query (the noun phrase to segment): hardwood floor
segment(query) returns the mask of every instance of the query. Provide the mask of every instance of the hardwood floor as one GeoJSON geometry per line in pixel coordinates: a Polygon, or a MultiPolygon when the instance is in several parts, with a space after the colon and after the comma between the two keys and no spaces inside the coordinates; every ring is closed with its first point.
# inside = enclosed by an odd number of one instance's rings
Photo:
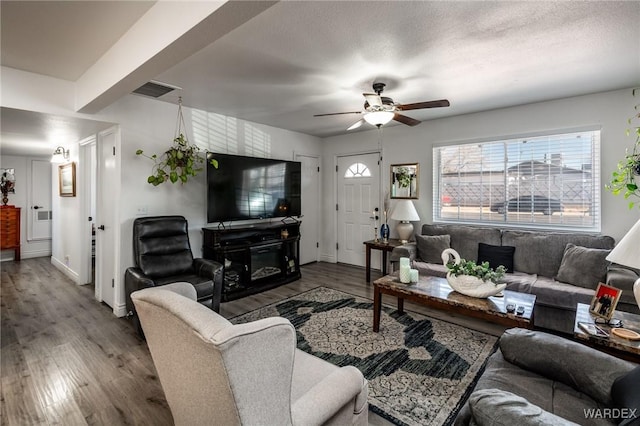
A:
{"type": "MultiPolygon", "coordinates": [[[[94,286],[77,286],[51,265],[49,257],[2,263],[0,316],[1,320],[1,408],[0,425],[171,425],[173,421],[145,342],[138,338],[128,319],[115,317],[109,307],[94,300],[94,286]]],[[[341,264],[316,263],[303,266],[301,280],[253,296],[222,304],[221,315],[230,318],[319,286],[329,287],[362,297],[372,298],[372,284],[365,284],[365,269],[341,264]]],[[[406,302],[405,309],[423,313],[495,335],[502,334],[503,327],[464,317],[456,317],[406,302]]],[[[370,413],[370,423],[383,425],[383,420],[370,413]]],[[[395,300],[384,298],[383,303],[395,304],[395,300]]],[[[379,272],[373,270],[372,279],[379,277],[379,272]]]]}

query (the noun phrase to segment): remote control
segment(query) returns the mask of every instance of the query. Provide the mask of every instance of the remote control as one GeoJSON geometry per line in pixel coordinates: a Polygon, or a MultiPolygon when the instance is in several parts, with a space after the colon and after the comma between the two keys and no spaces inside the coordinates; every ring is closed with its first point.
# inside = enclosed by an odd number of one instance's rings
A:
{"type": "Polygon", "coordinates": [[[525,311],[525,308],[522,306],[518,306],[517,311],[516,310],[517,315],[523,315],[525,311]]]}

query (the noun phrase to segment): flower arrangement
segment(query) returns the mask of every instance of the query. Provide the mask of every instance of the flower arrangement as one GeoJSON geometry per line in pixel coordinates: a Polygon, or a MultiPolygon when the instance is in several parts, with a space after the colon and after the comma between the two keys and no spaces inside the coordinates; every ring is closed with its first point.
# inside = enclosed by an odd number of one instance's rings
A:
{"type": "Polygon", "coordinates": [[[459,276],[464,275],[476,277],[485,282],[491,282],[496,283],[502,279],[506,272],[506,268],[501,265],[494,270],[489,266],[489,262],[483,262],[479,264],[471,260],[460,259],[459,264],[451,261],[446,264],[446,266],[452,276],[459,276]]]}

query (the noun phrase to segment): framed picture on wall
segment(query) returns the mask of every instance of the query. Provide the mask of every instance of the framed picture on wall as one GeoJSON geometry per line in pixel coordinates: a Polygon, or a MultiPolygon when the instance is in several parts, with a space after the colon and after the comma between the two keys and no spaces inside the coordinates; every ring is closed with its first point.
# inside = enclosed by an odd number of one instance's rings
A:
{"type": "Polygon", "coordinates": [[[76,197],[76,172],[75,163],[72,163],[67,164],[59,166],[59,195],[62,197],[76,197]]]}
{"type": "Polygon", "coordinates": [[[391,193],[390,198],[395,199],[418,199],[419,165],[418,163],[408,163],[404,164],[391,164],[391,193]]]}

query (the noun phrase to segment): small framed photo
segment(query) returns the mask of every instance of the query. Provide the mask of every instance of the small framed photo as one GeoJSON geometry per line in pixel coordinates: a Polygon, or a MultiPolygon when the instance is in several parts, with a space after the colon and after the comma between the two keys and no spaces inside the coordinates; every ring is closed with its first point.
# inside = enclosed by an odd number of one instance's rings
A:
{"type": "Polygon", "coordinates": [[[603,283],[599,283],[596,289],[595,295],[591,302],[589,311],[592,315],[609,320],[612,318],[614,311],[622,292],[622,290],[606,285],[603,283]]]}
{"type": "Polygon", "coordinates": [[[76,197],[76,168],[74,162],[67,164],[59,166],[59,195],[62,197],[76,197]]]}

